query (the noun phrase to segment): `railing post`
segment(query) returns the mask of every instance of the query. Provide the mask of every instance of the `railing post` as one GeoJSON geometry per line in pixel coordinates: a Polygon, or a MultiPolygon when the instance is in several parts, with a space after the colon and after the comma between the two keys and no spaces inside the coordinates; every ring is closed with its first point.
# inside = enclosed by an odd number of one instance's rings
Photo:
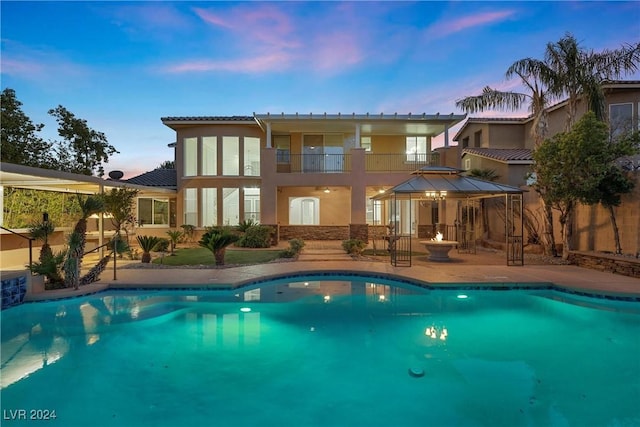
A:
{"type": "Polygon", "coordinates": [[[117,280],[116,267],[118,239],[118,233],[115,233],[113,243],[114,241],[113,255],[114,253],[113,268],[113,281],[117,280]]]}

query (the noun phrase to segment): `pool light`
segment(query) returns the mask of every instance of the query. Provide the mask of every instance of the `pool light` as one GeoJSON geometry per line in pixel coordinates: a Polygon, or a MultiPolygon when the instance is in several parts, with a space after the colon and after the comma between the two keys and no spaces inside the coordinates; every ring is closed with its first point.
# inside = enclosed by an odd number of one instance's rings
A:
{"type": "Polygon", "coordinates": [[[457,297],[459,299],[468,299],[468,295],[464,294],[458,294],[457,297]]]}
{"type": "Polygon", "coordinates": [[[239,309],[241,310],[240,311],[244,313],[251,312],[251,308],[247,307],[243,307],[239,309]]]}
{"type": "Polygon", "coordinates": [[[324,298],[323,297],[325,303],[331,302],[330,301],[331,297],[329,296],[331,295],[325,295],[324,298]]]}

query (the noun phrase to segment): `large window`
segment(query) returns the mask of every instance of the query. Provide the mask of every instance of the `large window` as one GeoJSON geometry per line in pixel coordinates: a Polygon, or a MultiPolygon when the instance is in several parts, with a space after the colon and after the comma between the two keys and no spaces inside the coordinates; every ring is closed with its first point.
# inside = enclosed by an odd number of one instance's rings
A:
{"type": "Polygon", "coordinates": [[[217,225],[217,188],[202,188],[202,222],[203,226],[213,226],[217,225]]]}
{"type": "Polygon", "coordinates": [[[197,169],[197,138],[193,137],[194,138],[184,138],[184,176],[196,176],[198,172],[197,169]]]}
{"type": "Polygon", "coordinates": [[[146,225],[169,225],[169,199],[144,198],[138,198],[138,223],[143,226],[146,225]]]}
{"type": "Polygon", "coordinates": [[[222,174],[228,176],[239,176],[239,137],[235,136],[224,136],[223,139],[222,155],[223,169],[222,174]]]}
{"type": "Polygon", "coordinates": [[[344,139],[342,134],[308,134],[303,136],[303,171],[308,172],[342,172],[344,168],[344,139]]]}
{"type": "Polygon", "coordinates": [[[202,137],[202,175],[206,175],[213,176],[217,174],[217,137],[202,137]]]}
{"type": "Polygon", "coordinates": [[[247,220],[251,219],[257,222],[261,221],[260,220],[260,188],[244,188],[244,219],[247,220]]]}
{"type": "Polygon", "coordinates": [[[239,188],[223,188],[223,196],[222,200],[223,210],[223,225],[235,225],[239,224],[239,188]]]}
{"type": "Polygon", "coordinates": [[[193,188],[189,188],[184,190],[184,224],[189,225],[198,226],[197,209],[197,189],[193,188]]]}
{"type": "Polygon", "coordinates": [[[427,158],[427,136],[412,136],[410,137],[406,137],[406,161],[411,162],[426,162],[427,158]]]}
{"type": "Polygon", "coordinates": [[[253,137],[244,137],[244,176],[260,176],[260,139],[253,137]]]}
{"type": "Polygon", "coordinates": [[[632,130],[633,108],[633,103],[625,103],[623,104],[610,104],[609,109],[609,118],[611,137],[614,139],[632,130]]]}

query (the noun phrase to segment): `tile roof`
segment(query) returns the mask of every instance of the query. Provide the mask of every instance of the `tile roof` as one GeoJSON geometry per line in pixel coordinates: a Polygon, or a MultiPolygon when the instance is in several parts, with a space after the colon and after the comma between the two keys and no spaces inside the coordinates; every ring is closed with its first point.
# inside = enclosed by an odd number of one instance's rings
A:
{"type": "Polygon", "coordinates": [[[509,163],[530,163],[533,161],[531,149],[510,149],[488,148],[464,148],[461,154],[470,154],[509,163]]]}
{"type": "Polygon", "coordinates": [[[123,181],[131,184],[155,187],[160,187],[164,188],[177,189],[177,174],[175,169],[156,169],[123,181]]]}

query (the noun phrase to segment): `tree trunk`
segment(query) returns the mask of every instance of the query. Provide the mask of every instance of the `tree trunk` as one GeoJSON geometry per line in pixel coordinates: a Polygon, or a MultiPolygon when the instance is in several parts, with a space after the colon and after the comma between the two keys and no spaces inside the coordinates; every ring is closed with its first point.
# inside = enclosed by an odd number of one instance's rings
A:
{"type": "Polygon", "coordinates": [[[562,256],[564,260],[568,259],[569,253],[571,251],[572,229],[573,223],[572,219],[574,203],[572,202],[565,207],[560,216],[560,221],[562,228],[563,245],[562,256]]]}
{"type": "Polygon", "coordinates": [[[557,257],[558,255],[555,243],[553,221],[553,214],[551,206],[545,202],[543,198],[540,198],[540,202],[542,206],[543,210],[543,225],[542,242],[545,255],[550,256],[557,257]]]}
{"type": "Polygon", "coordinates": [[[608,205],[607,208],[609,212],[610,219],[614,234],[615,246],[615,253],[621,256],[622,250],[620,240],[619,230],[617,225],[615,213],[613,205],[608,205]]]}
{"type": "Polygon", "coordinates": [[[216,266],[220,266],[224,265],[224,260],[225,256],[226,248],[223,248],[216,251],[215,250],[214,257],[216,262],[216,266]]]}
{"type": "Polygon", "coordinates": [[[150,252],[143,252],[141,259],[141,262],[144,263],[150,263],[151,259],[151,255],[150,252]]]}

